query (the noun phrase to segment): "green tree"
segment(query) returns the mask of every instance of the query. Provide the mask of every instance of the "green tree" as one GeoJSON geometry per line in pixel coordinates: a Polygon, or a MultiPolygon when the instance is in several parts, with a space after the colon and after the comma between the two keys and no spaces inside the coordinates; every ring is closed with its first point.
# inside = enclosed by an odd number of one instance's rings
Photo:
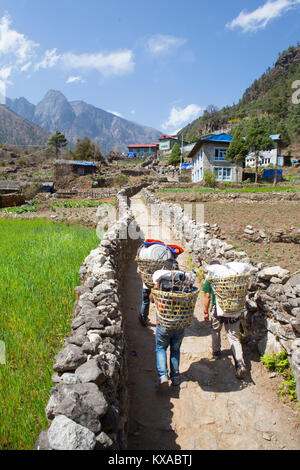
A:
{"type": "Polygon", "coordinates": [[[258,167],[259,155],[261,151],[266,150],[270,150],[274,148],[273,140],[269,136],[269,134],[262,122],[256,118],[251,121],[250,125],[247,130],[246,141],[247,146],[250,150],[254,152],[255,158],[255,184],[258,180],[258,167]]]}
{"type": "Polygon", "coordinates": [[[180,164],[181,160],[181,151],[180,146],[176,143],[173,147],[168,159],[168,165],[177,166],[180,164]]]}
{"type": "Polygon", "coordinates": [[[88,161],[92,160],[93,161],[101,161],[103,157],[102,154],[101,150],[99,146],[93,142],[91,140],[89,137],[85,137],[81,139],[77,139],[76,147],[74,153],[74,160],[88,161]]]}
{"type": "Polygon", "coordinates": [[[249,152],[248,146],[243,135],[238,128],[234,133],[233,139],[225,155],[226,160],[230,162],[234,162],[236,165],[236,181],[238,184],[238,175],[239,169],[244,163],[247,156],[249,152]]]}
{"type": "Polygon", "coordinates": [[[56,156],[57,156],[61,148],[66,147],[67,143],[68,143],[66,137],[61,132],[57,130],[54,134],[51,135],[48,141],[48,144],[49,146],[54,148],[55,150],[56,156]]]}

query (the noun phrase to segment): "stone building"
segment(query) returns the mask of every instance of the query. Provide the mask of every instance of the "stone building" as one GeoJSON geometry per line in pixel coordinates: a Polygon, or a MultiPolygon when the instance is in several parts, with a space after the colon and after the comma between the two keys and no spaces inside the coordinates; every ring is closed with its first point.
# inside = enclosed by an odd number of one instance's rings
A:
{"type": "Polygon", "coordinates": [[[94,174],[96,170],[96,166],[94,162],[88,161],[63,160],[62,160],[54,160],[54,170],[55,182],[59,181],[60,178],[71,175],[76,176],[82,176],[94,174]]]}
{"type": "Polygon", "coordinates": [[[236,182],[234,181],[242,182],[242,168],[226,160],[225,155],[233,138],[229,135],[225,133],[211,135],[200,138],[187,157],[192,160],[192,182],[201,182],[204,178],[205,172],[209,170],[216,173],[217,179],[219,181],[229,181],[236,182]]]}

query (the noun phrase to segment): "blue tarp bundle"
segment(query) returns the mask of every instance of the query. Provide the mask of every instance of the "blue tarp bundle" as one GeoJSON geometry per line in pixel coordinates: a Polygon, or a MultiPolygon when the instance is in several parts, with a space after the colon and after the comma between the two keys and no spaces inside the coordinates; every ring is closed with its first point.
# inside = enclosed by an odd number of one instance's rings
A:
{"type": "Polygon", "coordinates": [[[275,172],[277,172],[278,179],[283,179],[283,170],[275,169],[264,169],[263,171],[262,178],[265,179],[274,179],[275,175],[275,172]]]}

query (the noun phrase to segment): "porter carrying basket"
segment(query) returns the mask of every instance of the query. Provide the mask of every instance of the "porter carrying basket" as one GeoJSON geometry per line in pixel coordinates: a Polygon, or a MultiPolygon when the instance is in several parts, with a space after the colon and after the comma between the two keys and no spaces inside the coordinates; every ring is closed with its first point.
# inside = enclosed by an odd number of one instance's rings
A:
{"type": "Polygon", "coordinates": [[[152,292],[157,312],[157,317],[160,325],[167,329],[181,329],[191,327],[195,305],[199,294],[199,289],[193,287],[192,291],[187,293],[181,292],[167,292],[153,289],[152,292]]]}
{"type": "Polygon", "coordinates": [[[245,308],[245,304],[248,287],[250,276],[249,274],[243,274],[241,275],[237,275],[226,277],[209,277],[208,279],[214,292],[216,296],[217,302],[220,307],[226,315],[234,314],[239,311],[245,308]]]}

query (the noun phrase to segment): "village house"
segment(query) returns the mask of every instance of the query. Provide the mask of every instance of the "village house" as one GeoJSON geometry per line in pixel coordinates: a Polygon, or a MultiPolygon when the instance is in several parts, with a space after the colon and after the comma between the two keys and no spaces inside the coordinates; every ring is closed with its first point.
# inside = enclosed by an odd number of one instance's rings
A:
{"type": "Polygon", "coordinates": [[[182,142],[182,140],[181,136],[174,136],[164,135],[159,138],[159,151],[164,155],[166,155],[170,153],[175,144],[178,144],[181,148],[183,143],[184,146],[189,144],[189,142],[185,141],[182,142]]]}
{"type": "MultiPolygon", "coordinates": [[[[274,145],[273,149],[266,151],[261,151],[259,155],[258,166],[267,166],[271,165],[276,166],[284,166],[285,162],[285,158],[281,155],[282,145],[280,133],[275,135],[270,135],[270,137],[273,141],[274,145]]],[[[245,167],[255,167],[256,165],[254,152],[250,152],[245,161],[245,167]]]]}
{"type": "Polygon", "coordinates": [[[217,181],[227,181],[238,182],[242,181],[242,168],[226,160],[225,155],[233,138],[229,135],[225,133],[211,135],[200,138],[187,157],[192,159],[192,182],[200,182],[203,180],[205,172],[209,170],[216,173],[217,181]]]}
{"type": "Polygon", "coordinates": [[[151,144],[138,144],[128,145],[128,148],[129,154],[133,154],[131,155],[140,158],[150,158],[157,159],[157,155],[159,147],[159,143],[155,143],[151,144]]]}
{"type": "Polygon", "coordinates": [[[55,177],[55,181],[59,180],[59,178],[70,175],[83,176],[87,175],[94,174],[97,168],[94,162],[88,161],[63,160],[62,160],[54,160],[55,177]]]}

